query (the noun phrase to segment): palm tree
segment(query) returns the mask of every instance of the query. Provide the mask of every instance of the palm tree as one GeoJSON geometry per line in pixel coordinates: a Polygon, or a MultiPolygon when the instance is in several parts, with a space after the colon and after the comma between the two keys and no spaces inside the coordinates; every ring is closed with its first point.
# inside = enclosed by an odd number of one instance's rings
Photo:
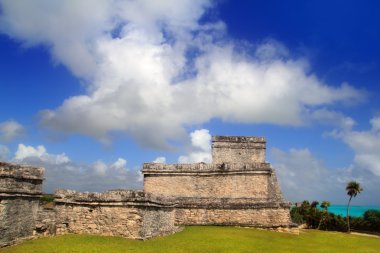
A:
{"type": "Polygon", "coordinates": [[[324,209],[322,212],[322,216],[321,218],[317,229],[320,229],[320,227],[323,221],[328,218],[328,207],[332,204],[328,201],[323,201],[320,206],[320,207],[324,209]]]}
{"type": "Polygon", "coordinates": [[[363,192],[363,190],[358,182],[354,181],[349,181],[351,182],[348,182],[346,187],[347,195],[351,196],[349,198],[349,199],[347,207],[347,219],[348,233],[350,233],[350,229],[349,214],[350,204],[352,197],[356,197],[362,190],[363,192]]]}
{"type": "Polygon", "coordinates": [[[332,204],[328,201],[323,201],[321,205],[321,209],[322,207],[327,213],[328,211],[328,207],[332,204]]]}
{"type": "Polygon", "coordinates": [[[312,201],[312,203],[310,205],[310,223],[312,228],[316,228],[317,218],[316,219],[317,213],[317,207],[319,204],[319,202],[317,201],[312,201]]]}

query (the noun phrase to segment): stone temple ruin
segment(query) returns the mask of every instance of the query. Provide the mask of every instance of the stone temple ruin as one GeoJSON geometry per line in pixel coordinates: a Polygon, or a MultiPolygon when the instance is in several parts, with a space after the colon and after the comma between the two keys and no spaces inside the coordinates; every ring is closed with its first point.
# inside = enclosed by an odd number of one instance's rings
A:
{"type": "Polygon", "coordinates": [[[56,190],[54,207],[45,210],[39,203],[42,192],[43,169],[5,163],[0,163],[0,247],[15,243],[21,239],[38,236],[73,233],[86,233],[119,236],[136,239],[147,239],[152,237],[174,233],[180,230],[183,225],[231,225],[270,228],[291,227],[289,210],[290,204],[284,201],[274,170],[265,160],[266,140],[261,137],[238,137],[214,136],[212,140],[212,164],[176,164],[144,163],[142,171],[144,178],[144,191],[113,190],[102,193],[84,193],[67,190],[56,190]]]}

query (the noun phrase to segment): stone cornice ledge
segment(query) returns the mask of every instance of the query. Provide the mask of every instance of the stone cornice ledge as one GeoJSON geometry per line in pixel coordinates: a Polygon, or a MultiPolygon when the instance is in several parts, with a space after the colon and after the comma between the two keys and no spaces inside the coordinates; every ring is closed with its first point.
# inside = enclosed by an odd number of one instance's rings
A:
{"type": "Polygon", "coordinates": [[[246,198],[230,198],[232,199],[224,198],[200,198],[192,197],[188,198],[184,197],[178,197],[173,199],[175,199],[177,203],[177,208],[191,208],[198,209],[196,208],[217,209],[251,209],[274,208],[289,208],[290,204],[281,200],[277,199],[268,199],[246,198]]]}
{"type": "Polygon", "coordinates": [[[223,173],[228,174],[244,174],[271,173],[272,169],[269,163],[257,163],[241,164],[237,163],[221,164],[208,164],[204,163],[190,164],[172,164],[150,163],[144,163],[142,171],[143,174],[170,174],[174,175],[183,174],[193,174],[195,173],[199,175],[204,174],[219,174],[223,173]]]}
{"type": "Polygon", "coordinates": [[[221,142],[246,143],[266,143],[266,141],[265,137],[247,136],[212,136],[212,143],[221,142]]]}
{"type": "Polygon", "coordinates": [[[60,189],[55,192],[55,203],[60,204],[86,205],[91,206],[97,206],[101,205],[106,206],[134,206],[157,207],[174,207],[176,203],[174,203],[168,199],[152,196],[151,194],[145,193],[141,191],[125,190],[113,190],[101,193],[93,192],[78,192],[71,190],[66,190],[60,189]]]}
{"type": "Polygon", "coordinates": [[[0,162],[0,178],[10,178],[21,179],[32,180],[36,180],[40,181],[43,180],[44,168],[40,167],[35,167],[27,165],[22,165],[14,164],[10,163],[0,162]]]}
{"type": "Polygon", "coordinates": [[[42,193],[41,192],[29,193],[21,191],[17,192],[13,191],[5,192],[0,189],[0,197],[9,198],[16,198],[21,197],[32,198],[36,198],[38,199],[42,197],[42,193]]]}

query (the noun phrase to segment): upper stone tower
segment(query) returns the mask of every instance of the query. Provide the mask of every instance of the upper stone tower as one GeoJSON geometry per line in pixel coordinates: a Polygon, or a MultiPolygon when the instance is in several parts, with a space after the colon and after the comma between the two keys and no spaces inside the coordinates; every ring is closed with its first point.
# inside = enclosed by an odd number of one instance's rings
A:
{"type": "Polygon", "coordinates": [[[212,136],[212,160],[213,164],[219,164],[226,163],[224,164],[235,163],[243,164],[260,163],[265,163],[265,159],[266,141],[264,137],[254,137],[232,136],[212,136]]]}

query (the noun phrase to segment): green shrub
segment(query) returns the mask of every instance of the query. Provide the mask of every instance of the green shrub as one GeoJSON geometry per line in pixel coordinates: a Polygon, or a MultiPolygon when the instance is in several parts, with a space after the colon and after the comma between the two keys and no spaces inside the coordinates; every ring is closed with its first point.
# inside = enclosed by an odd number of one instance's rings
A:
{"type": "Polygon", "coordinates": [[[290,211],[291,218],[293,223],[295,223],[299,225],[306,223],[306,222],[303,215],[301,213],[300,215],[299,208],[297,207],[292,207],[290,211]]]}
{"type": "Polygon", "coordinates": [[[53,194],[44,194],[40,199],[41,202],[46,202],[44,203],[53,202],[55,198],[53,194]]]}
{"type": "Polygon", "coordinates": [[[364,220],[368,225],[370,230],[368,231],[380,232],[380,211],[376,210],[367,210],[364,214],[363,218],[364,220]]]}
{"type": "Polygon", "coordinates": [[[309,201],[305,200],[306,201],[303,201],[301,205],[297,207],[293,207],[290,212],[292,221],[297,224],[301,224],[306,223],[309,228],[316,228],[319,226],[320,220],[322,216],[321,212],[317,207],[319,202],[315,201],[313,201],[310,205],[309,201]]]}
{"type": "Polygon", "coordinates": [[[323,229],[325,230],[334,231],[340,231],[342,232],[347,231],[347,227],[346,218],[339,215],[336,215],[332,213],[329,213],[329,217],[327,221],[324,225],[323,229]]]}

